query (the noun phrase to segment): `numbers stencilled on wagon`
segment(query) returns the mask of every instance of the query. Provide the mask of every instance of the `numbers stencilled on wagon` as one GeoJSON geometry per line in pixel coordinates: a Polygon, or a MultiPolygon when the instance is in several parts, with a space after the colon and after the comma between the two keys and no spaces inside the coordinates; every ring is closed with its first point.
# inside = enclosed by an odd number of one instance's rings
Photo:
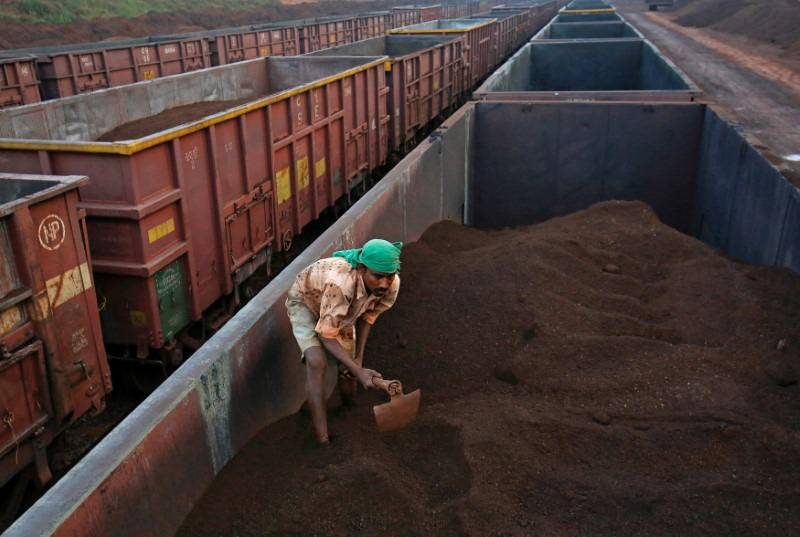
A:
{"type": "Polygon", "coordinates": [[[302,124],[303,122],[302,101],[301,95],[296,97],[297,117],[297,121],[298,125],[302,124]]]}
{"type": "Polygon", "coordinates": [[[184,157],[185,161],[189,164],[192,170],[196,169],[196,161],[199,156],[199,151],[197,146],[193,146],[190,150],[185,153],[184,157]]]}

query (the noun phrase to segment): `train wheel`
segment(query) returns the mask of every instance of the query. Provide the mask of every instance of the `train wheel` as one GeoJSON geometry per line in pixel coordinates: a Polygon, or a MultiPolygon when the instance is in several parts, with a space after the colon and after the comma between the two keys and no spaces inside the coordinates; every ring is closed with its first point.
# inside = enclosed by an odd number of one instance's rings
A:
{"type": "Polygon", "coordinates": [[[288,230],[282,234],[282,247],[284,251],[290,250],[292,245],[293,239],[291,231],[288,230]]]}
{"type": "Polygon", "coordinates": [[[125,368],[124,380],[126,385],[134,391],[143,394],[147,394],[151,393],[167,378],[168,374],[162,362],[149,361],[138,364],[132,364],[125,368]]]}

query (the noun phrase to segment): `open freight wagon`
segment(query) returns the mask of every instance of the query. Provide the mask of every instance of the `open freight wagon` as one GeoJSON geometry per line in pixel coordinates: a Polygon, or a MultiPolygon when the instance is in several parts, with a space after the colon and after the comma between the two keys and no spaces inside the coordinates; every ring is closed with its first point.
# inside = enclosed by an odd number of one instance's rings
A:
{"type": "Polygon", "coordinates": [[[0,529],[6,526],[31,482],[40,487],[52,479],[48,448],[68,425],[89,412],[97,413],[105,409],[105,397],[112,389],[109,369],[100,331],[97,299],[90,269],[91,262],[85,240],[84,214],[77,209],[79,187],[88,183],[85,176],[62,177],[0,173],[0,342],[0,492],[0,529]]]}
{"type": "Polygon", "coordinates": [[[490,76],[473,94],[476,99],[497,101],[573,100],[587,101],[602,100],[671,101],[694,101],[701,93],[682,71],[666,58],[647,40],[640,38],[583,39],[534,39],[523,47],[508,61],[490,76]]]}
{"type": "Polygon", "coordinates": [[[468,87],[475,87],[497,64],[500,60],[498,46],[498,32],[496,19],[461,19],[457,20],[436,20],[412,25],[392,30],[389,34],[406,35],[424,35],[463,36],[464,42],[463,48],[465,80],[468,87]]]}
{"type": "Polygon", "coordinates": [[[36,71],[35,56],[31,55],[19,55],[15,54],[7,55],[0,54],[0,108],[36,103],[41,101],[40,84],[36,71]]]}
{"type": "MultiPolygon", "coordinates": [[[[732,126],[706,105],[695,103],[531,103],[473,102],[461,108],[442,126],[436,139],[426,140],[277,277],[160,388],[11,528],[8,535],[172,535],[223,465],[264,426],[298,410],[305,397],[304,374],[284,305],[287,291],[299,270],[336,249],[352,247],[375,235],[413,242],[432,224],[445,219],[490,228],[533,224],[578,210],[605,199],[641,200],[651,205],[662,221],[746,262],[787,267],[800,274],[800,193],[732,126]],[[163,510],[163,497],[171,498],[170,510],[163,510]]],[[[335,386],[335,374],[326,377],[329,390],[335,386]]]]}
{"type": "Polygon", "coordinates": [[[184,36],[147,37],[107,43],[91,43],[15,50],[15,52],[35,55],[43,99],[54,99],[82,94],[100,89],[124,85],[206,68],[212,65],[207,39],[189,34],[184,36]]]}
{"type": "Polygon", "coordinates": [[[601,21],[597,22],[588,22],[560,23],[552,22],[543,28],[534,36],[533,40],[556,39],[597,39],[620,38],[643,38],[642,34],[629,24],[623,21],[610,21],[604,22],[601,21]]]}
{"type": "Polygon", "coordinates": [[[268,57],[60,100],[5,110],[0,120],[0,169],[13,173],[87,174],[91,181],[80,189],[80,207],[87,212],[88,239],[101,311],[103,339],[117,358],[157,366],[181,364],[183,345],[194,349],[234,311],[244,281],[261,266],[268,265],[272,254],[290,247],[293,237],[325,210],[347,202],[351,191],[364,188],[371,172],[387,159],[387,127],[384,58],[268,57]],[[188,333],[193,321],[202,320],[199,332],[188,333]],[[125,133],[108,134],[120,127],[134,129],[125,133]],[[148,361],[152,350],[158,351],[157,360],[148,361]]]}
{"type": "Polygon", "coordinates": [[[463,97],[464,92],[462,48],[465,42],[456,36],[405,35],[388,35],[309,54],[308,57],[325,56],[364,57],[387,56],[391,59],[385,64],[386,84],[390,88],[387,106],[390,112],[389,127],[389,149],[397,155],[403,154],[414,146],[428,124],[447,111],[454,110],[456,105],[463,97]]]}

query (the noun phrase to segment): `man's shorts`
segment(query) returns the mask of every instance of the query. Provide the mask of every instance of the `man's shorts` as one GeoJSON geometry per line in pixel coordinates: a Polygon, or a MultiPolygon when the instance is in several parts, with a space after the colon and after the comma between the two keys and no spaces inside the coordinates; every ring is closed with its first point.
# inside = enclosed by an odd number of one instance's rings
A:
{"type": "MultiPolygon", "coordinates": [[[[295,291],[290,290],[285,304],[292,327],[293,334],[301,350],[301,361],[304,361],[304,354],[307,349],[315,346],[324,348],[317,335],[315,328],[318,322],[318,318],[307,306],[299,295],[295,291]]],[[[335,358],[326,351],[326,356],[329,364],[339,366],[340,375],[345,372],[345,376],[353,378],[348,369],[335,358]]],[[[355,361],[355,344],[349,345],[349,342],[345,342],[338,340],[341,345],[350,351],[350,357],[355,361]]]]}

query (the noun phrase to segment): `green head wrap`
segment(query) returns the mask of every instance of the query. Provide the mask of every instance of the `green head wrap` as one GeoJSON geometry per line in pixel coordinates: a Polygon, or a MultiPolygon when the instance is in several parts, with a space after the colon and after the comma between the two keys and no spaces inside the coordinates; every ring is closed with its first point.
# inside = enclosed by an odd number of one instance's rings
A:
{"type": "Polygon", "coordinates": [[[382,239],[372,239],[365,243],[362,248],[348,250],[336,251],[333,253],[333,257],[343,257],[355,268],[360,263],[377,272],[386,273],[393,273],[399,270],[400,266],[400,253],[403,243],[399,242],[392,243],[382,239]]]}

